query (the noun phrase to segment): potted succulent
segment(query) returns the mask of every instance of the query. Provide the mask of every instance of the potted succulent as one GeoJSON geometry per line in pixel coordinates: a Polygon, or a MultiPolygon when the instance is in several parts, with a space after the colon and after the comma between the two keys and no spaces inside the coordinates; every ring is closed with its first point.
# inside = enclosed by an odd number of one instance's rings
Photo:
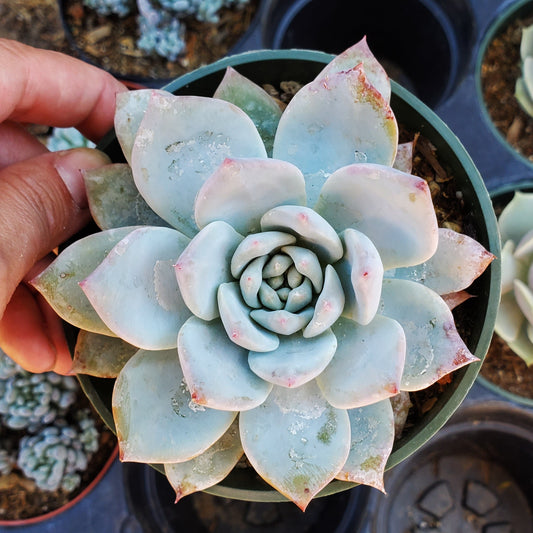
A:
{"type": "Polygon", "coordinates": [[[484,36],[479,48],[476,69],[476,87],[482,107],[482,112],[490,129],[506,149],[526,165],[531,166],[533,154],[533,121],[530,90],[531,86],[529,69],[531,60],[526,58],[532,53],[531,39],[532,33],[527,30],[533,23],[533,6],[528,0],[518,0],[504,5],[500,10],[484,36]]]}
{"type": "Polygon", "coordinates": [[[92,490],[105,473],[117,455],[116,440],[112,434],[101,422],[82,393],[76,378],[71,376],[61,376],[52,372],[33,374],[25,371],[0,350],[0,526],[29,525],[52,517],[71,507],[92,490]]]}
{"type": "Polygon", "coordinates": [[[315,495],[331,494],[361,483],[383,489],[383,470],[401,461],[435,433],[461,402],[475,378],[489,342],[499,295],[499,265],[487,267],[499,252],[494,214],[482,181],[457,139],[425,106],[396,84],[392,85],[363,40],[339,56],[303,51],[266,51],[231,57],[182,77],[162,90],[133,91],[118,99],[114,133],[101,144],[115,163],[85,177],[92,213],[101,230],[73,243],[32,283],[67,321],[80,329],[74,366],[95,377],[81,377],[86,392],[118,436],[122,460],[160,464],[179,498],[198,489],[233,498],[273,501],[292,500],[303,510],[315,495]],[[445,197],[454,205],[468,205],[464,226],[479,240],[453,230],[440,207],[440,229],[428,182],[410,174],[412,141],[398,146],[398,116],[403,128],[423,134],[427,157],[443,172],[433,150],[451,170],[445,197]],[[395,441],[395,417],[408,405],[408,393],[434,385],[444,389],[424,415],[395,441]],[[258,84],[278,84],[285,79],[306,83],[283,110],[258,84]],[[465,300],[468,341],[467,347],[456,329],[451,309],[465,300]],[[244,450],[248,465],[239,469],[244,450]]]}
{"type": "Polygon", "coordinates": [[[530,339],[532,318],[531,311],[531,254],[526,244],[533,229],[531,210],[533,203],[533,184],[529,181],[517,183],[495,190],[491,194],[496,211],[499,216],[498,223],[502,240],[502,295],[495,326],[495,335],[488,352],[486,361],[481,371],[480,380],[485,386],[505,397],[519,403],[533,406],[533,344],[530,339]]]}
{"type": "Polygon", "coordinates": [[[184,73],[233,52],[241,51],[250,37],[260,16],[260,0],[214,0],[191,1],[185,0],[59,0],[59,11],[67,39],[72,47],[83,59],[109,71],[121,79],[149,86],[159,86],[184,73]]]}

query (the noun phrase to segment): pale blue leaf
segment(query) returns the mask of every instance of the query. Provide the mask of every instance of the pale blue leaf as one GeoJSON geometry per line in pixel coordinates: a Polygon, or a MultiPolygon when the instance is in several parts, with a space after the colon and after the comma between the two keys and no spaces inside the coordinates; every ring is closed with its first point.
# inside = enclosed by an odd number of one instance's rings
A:
{"type": "Polygon", "coordinates": [[[120,460],[125,461],[156,463],[170,463],[187,461],[204,452],[222,437],[234,420],[238,413],[211,409],[196,405],[192,401],[179,364],[177,350],[151,351],[140,350],[125,366],[115,382],[112,401],[113,411],[120,451],[120,460]]]}
{"type": "Polygon", "coordinates": [[[509,343],[517,339],[522,329],[525,322],[525,318],[515,299],[514,292],[507,292],[501,296],[500,304],[498,308],[495,324],[495,332],[507,342],[509,343]]]}
{"type": "Polygon", "coordinates": [[[274,207],[287,204],[302,205],[306,202],[304,178],[299,169],[290,163],[269,159],[226,159],[205,182],[198,192],[194,206],[196,223],[200,229],[214,220],[223,220],[231,225],[242,234],[254,233],[260,231],[260,220],[262,215],[274,207]]]}
{"type": "Polygon", "coordinates": [[[438,243],[438,229],[436,216],[428,185],[423,179],[386,166],[371,164],[358,164],[344,167],[332,174],[323,187],[315,209],[339,232],[347,228],[357,229],[370,238],[378,250],[385,270],[398,267],[415,265],[424,262],[435,253],[438,243]]]}
{"type": "Polygon", "coordinates": [[[80,330],[75,347],[72,367],[72,371],[78,374],[85,374],[97,377],[106,378],[116,378],[123,367],[126,363],[139,349],[118,338],[80,330]]]}
{"type": "Polygon", "coordinates": [[[210,487],[222,481],[236,465],[243,453],[239,432],[238,420],[236,419],[225,434],[214,444],[204,452],[191,460],[179,463],[168,463],[164,465],[165,474],[176,495],[176,503],[184,496],[210,487]]]}
{"type": "Polygon", "coordinates": [[[338,343],[337,351],[331,362],[321,375],[317,377],[317,382],[327,400],[335,407],[350,409],[365,406],[391,397],[399,392],[406,352],[406,339],[402,328],[398,322],[377,314],[371,323],[364,326],[345,318],[339,319],[332,328],[338,343]]]}
{"type": "Polygon", "coordinates": [[[229,340],[221,323],[217,320],[206,322],[192,316],[181,328],[178,338],[178,350],[181,366],[192,398],[197,404],[216,409],[235,411],[247,410],[259,406],[266,398],[273,387],[264,381],[251,371],[248,362],[248,351],[229,340]]]}
{"type": "Polygon", "coordinates": [[[83,175],[91,213],[94,220],[101,229],[106,229],[137,225],[145,225],[168,226],[168,224],[155,213],[151,209],[141,196],[135,185],[130,167],[126,164],[117,163],[83,171],[83,175]]]}
{"type": "Polygon", "coordinates": [[[351,429],[351,444],[350,453],[344,466],[336,478],[345,481],[353,482],[371,486],[385,492],[383,477],[386,464],[394,443],[395,430],[393,412],[389,399],[377,403],[348,411],[351,429]]]}
{"type": "Polygon", "coordinates": [[[343,249],[342,244],[336,232],[326,220],[313,210],[307,207],[290,205],[276,207],[265,213],[261,220],[261,227],[263,231],[273,230],[286,231],[296,235],[300,244],[304,244],[315,252],[320,259],[325,262],[333,263],[339,260],[343,254],[343,249]]]}
{"type": "Polygon", "coordinates": [[[533,211],[533,193],[524,192],[517,190],[514,195],[513,199],[509,202],[500,215],[498,221],[498,225],[500,230],[502,243],[511,240],[517,245],[525,234],[532,228],[531,215],[533,211]]]}
{"type": "Polygon", "coordinates": [[[104,259],[113,247],[136,228],[132,227],[125,227],[95,233],[78,240],[65,249],[47,268],[31,281],[32,285],[44,296],[57,314],[66,321],[81,329],[107,335],[116,336],[101,319],[82,290],[79,285],[104,259]]]}
{"type": "Polygon", "coordinates": [[[175,274],[174,265],[190,240],[174,229],[157,227],[143,227],[132,232],[115,246],[109,253],[105,259],[80,285],[85,294],[103,321],[115,334],[131,344],[149,350],[160,350],[176,347],[179,328],[191,314],[181,296],[175,274]]]}
{"type": "Polygon", "coordinates": [[[291,335],[305,328],[314,315],[314,310],[311,306],[297,313],[293,313],[285,310],[277,310],[271,311],[263,309],[252,310],[250,313],[251,318],[266,329],[280,335],[291,335]]]}
{"type": "Polygon", "coordinates": [[[230,263],[232,256],[243,237],[225,222],[219,221],[211,223],[201,230],[190,242],[180,256],[175,266],[176,278],[184,301],[193,314],[204,320],[211,320],[219,316],[217,300],[217,293],[219,285],[233,280],[230,270],[230,263]]]}
{"type": "Polygon", "coordinates": [[[222,100],[192,96],[181,96],[163,97],[157,94],[153,94],[137,134],[132,154],[132,168],[136,186],[151,208],[161,217],[191,238],[197,230],[194,218],[194,201],[201,186],[226,158],[244,157],[257,158],[266,158],[266,151],[259,135],[250,118],[236,106],[222,100]]]}
{"type": "Polygon", "coordinates": [[[314,314],[303,332],[303,337],[310,338],[320,334],[329,328],[340,316],[343,310],[345,302],[345,297],[341,282],[338,275],[333,267],[328,264],[325,269],[324,282],[322,290],[319,295],[314,308],[314,314]]]}
{"type": "Polygon", "coordinates": [[[393,273],[393,277],[399,279],[408,279],[421,283],[441,295],[460,291],[470,286],[485,270],[496,257],[473,238],[446,228],[439,228],[438,246],[434,255],[425,262],[415,266],[396,269],[393,273]]]}
{"type": "Polygon", "coordinates": [[[350,426],[347,411],[333,408],[324,398],[313,380],[295,389],[275,387],[265,403],[255,409],[241,413],[240,420],[241,441],[247,458],[260,476],[282,494],[294,502],[300,509],[304,510],[313,497],[335,477],[345,463],[348,456],[350,445],[350,426]]]}
{"type": "Polygon", "coordinates": [[[299,311],[309,304],[311,304],[313,296],[312,285],[309,279],[305,278],[300,285],[290,290],[287,296],[285,307],[285,310],[291,312],[295,312],[299,311]]]}
{"type": "Polygon", "coordinates": [[[266,352],[276,349],[279,344],[279,340],[277,335],[262,328],[250,317],[250,310],[243,301],[240,292],[238,282],[231,282],[220,285],[218,291],[218,303],[220,316],[228,337],[236,344],[248,350],[252,350],[266,352]]]}
{"type": "Polygon", "coordinates": [[[351,70],[330,74],[326,79],[316,80],[303,87],[292,99],[282,115],[275,138],[273,157],[291,162],[301,169],[306,180],[307,204],[313,206],[326,179],[335,171],[344,166],[359,162],[365,162],[392,165],[395,158],[398,139],[398,127],[392,110],[382,97],[367,81],[361,65],[351,70]]]}
{"type": "Polygon", "coordinates": [[[267,282],[263,281],[260,286],[258,294],[261,304],[268,309],[274,311],[282,309],[284,305],[282,301],[278,295],[275,289],[270,286],[267,282]]]}
{"type": "Polygon", "coordinates": [[[385,70],[375,57],[368,46],[365,35],[360,41],[343,52],[339,54],[318,74],[317,79],[323,79],[333,73],[352,69],[361,63],[368,80],[387,102],[390,102],[391,90],[391,86],[389,78],[385,70]]]}
{"type": "Polygon", "coordinates": [[[127,162],[131,165],[131,154],[137,132],[140,125],[149,102],[153,94],[156,93],[162,96],[170,96],[170,93],[161,90],[147,89],[121,92],[116,95],[116,107],[114,121],[115,131],[127,162]]]}
{"type": "Polygon", "coordinates": [[[403,328],[406,338],[406,360],[401,386],[402,390],[414,391],[426,388],[448,373],[478,360],[468,349],[457,331],[452,313],[442,298],[433,291],[418,283],[406,280],[384,279],[380,313],[398,321],[403,328]]]}
{"type": "Polygon", "coordinates": [[[383,277],[383,265],[378,251],[370,239],[362,233],[349,227],[340,236],[345,249],[343,258],[335,266],[343,288],[346,300],[343,312],[344,316],[364,325],[369,323],[376,314],[380,300],[383,277]]]}
{"type": "Polygon", "coordinates": [[[522,312],[527,321],[531,324],[533,324],[533,292],[530,287],[520,280],[518,279],[514,281],[514,294],[516,301],[522,312]]]}
{"type": "Polygon", "coordinates": [[[331,361],[337,347],[337,339],[330,329],[311,339],[304,339],[301,333],[288,336],[280,336],[280,345],[276,350],[266,353],[250,352],[248,359],[251,370],[265,380],[276,385],[291,388],[296,388],[310,381],[319,375],[331,361]]]}
{"type": "Polygon", "coordinates": [[[510,349],[515,353],[529,366],[533,365],[533,344],[530,337],[528,330],[528,324],[525,320],[516,338],[508,343],[510,349]]]}
{"type": "Polygon", "coordinates": [[[258,294],[263,282],[263,268],[269,257],[268,255],[263,255],[251,261],[242,273],[239,280],[241,294],[245,302],[249,307],[256,308],[261,307],[261,302],[259,301],[258,294]]]}
{"type": "Polygon", "coordinates": [[[322,267],[318,258],[314,252],[309,249],[298,246],[289,246],[291,245],[282,247],[282,252],[286,253],[293,260],[295,268],[300,274],[310,280],[316,293],[321,291],[323,286],[324,278],[322,267]]]}
{"type": "Polygon", "coordinates": [[[258,257],[272,253],[284,246],[296,242],[296,238],[292,235],[287,233],[276,231],[270,231],[247,235],[244,240],[240,243],[233,256],[231,262],[231,272],[234,278],[238,278],[248,263],[258,257]]]}
{"type": "Polygon", "coordinates": [[[232,67],[228,67],[222,80],[214,94],[214,98],[219,98],[230,102],[236,105],[244,111],[253,121],[264,142],[268,154],[271,155],[275,133],[281,116],[281,109],[277,103],[264,89],[247,78],[241,75],[232,67]]]}

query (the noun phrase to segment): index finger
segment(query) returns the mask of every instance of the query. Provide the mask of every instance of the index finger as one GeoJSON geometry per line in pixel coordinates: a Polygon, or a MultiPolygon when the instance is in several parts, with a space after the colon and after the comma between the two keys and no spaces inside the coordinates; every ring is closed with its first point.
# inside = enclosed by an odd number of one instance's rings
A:
{"type": "Polygon", "coordinates": [[[126,87],[109,74],[102,70],[59,52],[37,49],[12,40],[0,39],[0,93],[2,97],[0,108],[0,122],[9,119],[16,121],[63,127],[75,126],[86,136],[92,140],[98,141],[113,125],[116,93],[126,91],[126,87]]]}

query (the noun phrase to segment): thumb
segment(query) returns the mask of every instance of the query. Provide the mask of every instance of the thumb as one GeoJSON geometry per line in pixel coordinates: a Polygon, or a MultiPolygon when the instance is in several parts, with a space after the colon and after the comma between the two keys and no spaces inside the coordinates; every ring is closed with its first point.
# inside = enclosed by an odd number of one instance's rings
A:
{"type": "Polygon", "coordinates": [[[80,148],[72,150],[47,153],[0,169],[0,317],[19,283],[35,263],[69,237],[81,229],[90,219],[82,172],[84,170],[99,167],[109,163],[107,156],[97,150],[80,148]]]}

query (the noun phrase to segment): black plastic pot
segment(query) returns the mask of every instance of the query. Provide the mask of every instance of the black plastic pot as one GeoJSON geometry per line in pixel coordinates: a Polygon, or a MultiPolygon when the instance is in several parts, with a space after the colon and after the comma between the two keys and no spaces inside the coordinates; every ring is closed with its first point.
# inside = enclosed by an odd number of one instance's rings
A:
{"type": "Polygon", "coordinates": [[[386,475],[385,485],[389,496],[374,496],[371,533],[463,532],[467,533],[533,533],[533,413],[504,402],[492,401],[474,404],[461,409],[433,440],[401,465],[386,475]]]}
{"type": "Polygon", "coordinates": [[[428,105],[434,106],[451,94],[465,74],[475,37],[475,23],[469,0],[376,0],[372,2],[351,2],[344,0],[319,1],[315,0],[273,0],[263,23],[263,38],[265,47],[280,48],[300,48],[321,50],[330,53],[340,53],[366,35],[371,49],[387,70],[390,76],[412,92],[428,105]]]}
{"type": "Polygon", "coordinates": [[[368,500],[372,489],[363,486],[357,487],[349,491],[311,501],[304,514],[291,503],[274,503],[239,501],[216,497],[206,493],[195,493],[174,504],[175,494],[164,476],[149,466],[140,464],[126,464],[124,468],[124,482],[128,505],[142,526],[144,533],[179,533],[183,532],[194,533],[347,533],[359,531],[366,519],[368,500]]]}

